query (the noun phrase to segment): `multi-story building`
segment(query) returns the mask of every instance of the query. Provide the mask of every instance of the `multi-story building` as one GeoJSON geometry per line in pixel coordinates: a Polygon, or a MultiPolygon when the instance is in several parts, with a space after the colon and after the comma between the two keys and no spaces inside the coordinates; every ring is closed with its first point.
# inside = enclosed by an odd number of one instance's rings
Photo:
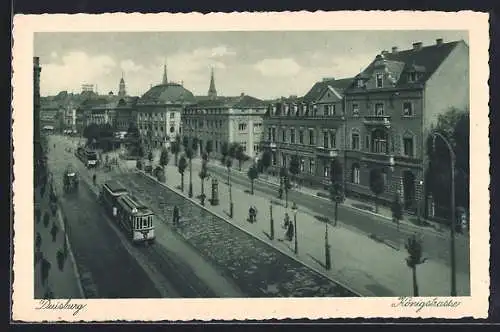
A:
{"type": "Polygon", "coordinates": [[[260,143],[262,139],[262,133],[263,117],[266,110],[266,106],[264,102],[256,98],[242,94],[238,97],[218,97],[214,100],[205,100],[199,101],[194,105],[188,106],[184,111],[182,119],[183,121],[183,135],[191,139],[195,137],[198,139],[200,151],[205,151],[208,140],[212,142],[213,153],[220,154],[223,144],[236,142],[242,146],[244,151],[247,156],[252,158],[257,156],[260,151],[260,143]]]}
{"type": "Polygon", "coordinates": [[[63,105],[58,102],[50,100],[42,99],[40,103],[40,124],[41,128],[46,127],[52,127],[55,132],[62,132],[64,129],[64,115],[65,109],[63,105]]]}
{"type": "Polygon", "coordinates": [[[151,148],[158,148],[162,146],[169,147],[169,142],[175,139],[176,135],[180,135],[181,121],[181,113],[186,106],[194,103],[195,99],[194,95],[180,84],[167,81],[167,76],[166,67],[165,65],[162,83],[151,88],[142,96],[138,99],[136,107],[137,111],[137,124],[142,140],[151,148]]]}
{"type": "Polygon", "coordinates": [[[427,157],[425,149],[427,139],[430,131],[436,123],[439,115],[444,113],[452,107],[468,110],[469,100],[469,63],[468,46],[462,41],[444,43],[442,39],[437,39],[435,45],[423,46],[421,42],[415,43],[411,49],[398,51],[397,47],[393,47],[391,52],[384,51],[375,58],[363,72],[356,76],[355,81],[346,94],[346,132],[345,161],[346,191],[351,194],[368,197],[373,196],[369,185],[371,169],[381,168],[386,181],[385,191],[381,198],[390,201],[395,193],[399,193],[406,209],[412,211],[416,211],[427,201],[422,197],[425,190],[424,176],[427,157]]]}
{"type": "Polygon", "coordinates": [[[343,156],[343,151],[345,132],[344,109],[344,91],[353,82],[352,78],[341,79],[325,78],[313,86],[305,96],[298,98],[294,96],[280,99],[271,103],[264,119],[265,134],[262,147],[269,149],[272,155],[272,165],[269,170],[270,174],[277,175],[280,167],[288,168],[292,156],[297,155],[300,159],[300,167],[301,171],[298,177],[299,182],[315,187],[328,185],[330,177],[330,170],[333,159],[343,156]]]}

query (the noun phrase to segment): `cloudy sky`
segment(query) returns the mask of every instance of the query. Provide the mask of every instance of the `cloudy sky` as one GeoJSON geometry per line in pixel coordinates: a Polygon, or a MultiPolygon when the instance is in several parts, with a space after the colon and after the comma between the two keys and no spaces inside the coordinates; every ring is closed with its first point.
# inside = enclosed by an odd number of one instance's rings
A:
{"type": "Polygon", "coordinates": [[[247,32],[138,32],[72,33],[35,33],[34,56],[39,56],[42,67],[41,80],[41,92],[43,96],[56,94],[63,90],[79,92],[82,84],[96,84],[99,93],[117,92],[120,78],[123,72],[129,95],[141,95],[151,87],[160,83],[163,75],[163,64],[167,63],[169,81],[180,82],[196,95],[206,95],[209,86],[210,68],[215,67],[216,87],[219,95],[238,95],[243,92],[263,99],[305,94],[312,85],[324,77],[346,78],[356,75],[382,50],[391,50],[391,46],[398,46],[400,50],[411,48],[412,42],[421,41],[425,45],[436,43],[435,38],[443,38],[445,42],[462,39],[468,42],[467,31],[438,31],[422,30],[418,31],[369,31],[247,32]]]}

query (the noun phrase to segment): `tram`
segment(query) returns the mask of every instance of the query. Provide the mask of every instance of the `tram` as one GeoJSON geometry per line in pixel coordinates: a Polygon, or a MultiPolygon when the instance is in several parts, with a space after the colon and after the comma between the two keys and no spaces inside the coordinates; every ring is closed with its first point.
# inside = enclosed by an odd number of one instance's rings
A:
{"type": "Polygon", "coordinates": [[[78,148],[75,154],[85,165],[87,168],[96,167],[97,165],[97,153],[94,151],[86,149],[82,147],[78,147],[78,148]]]}
{"type": "Polygon", "coordinates": [[[154,213],[137,199],[128,193],[126,189],[118,181],[109,181],[104,184],[102,190],[100,197],[100,201],[104,205],[106,210],[120,226],[124,231],[127,236],[134,243],[140,243],[144,242],[153,243],[155,239],[154,224],[154,213]]]}

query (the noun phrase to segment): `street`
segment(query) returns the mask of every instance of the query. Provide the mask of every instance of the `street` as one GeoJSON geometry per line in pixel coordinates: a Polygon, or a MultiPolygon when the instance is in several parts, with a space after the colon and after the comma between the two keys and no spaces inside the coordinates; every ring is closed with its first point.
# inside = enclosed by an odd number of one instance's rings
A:
{"type": "MultiPolygon", "coordinates": [[[[97,188],[91,184],[91,174],[73,154],[65,151],[68,146],[74,148],[74,142],[60,136],[51,136],[50,141],[49,167],[52,171],[58,192],[62,192],[62,175],[69,162],[78,169],[80,177],[80,187],[78,193],[67,194],[61,197],[63,212],[68,218],[68,230],[76,261],[81,273],[90,276],[100,298],[204,297],[218,297],[230,293],[233,297],[241,296],[237,291],[227,287],[228,283],[208,272],[200,273],[194,269],[196,264],[202,269],[204,265],[185,244],[165,232],[161,225],[157,225],[156,230],[157,242],[151,246],[133,246],[120,230],[105,214],[103,209],[97,202],[97,188]],[[226,284],[225,289],[217,284],[226,284]],[[191,262],[184,261],[187,256],[191,262]],[[208,281],[201,278],[211,278],[208,281]],[[168,246],[161,245],[168,242],[168,246]],[[175,250],[171,249],[174,244],[175,250]]],[[[99,178],[105,177],[99,173],[99,178]]]]}

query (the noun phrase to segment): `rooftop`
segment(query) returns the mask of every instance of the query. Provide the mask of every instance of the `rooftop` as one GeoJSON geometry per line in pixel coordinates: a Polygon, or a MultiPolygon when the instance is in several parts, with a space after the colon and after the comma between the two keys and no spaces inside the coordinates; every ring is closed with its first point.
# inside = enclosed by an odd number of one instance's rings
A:
{"type": "Polygon", "coordinates": [[[144,95],[140,97],[137,103],[138,105],[145,104],[175,104],[194,103],[195,99],[194,95],[188,90],[184,88],[181,84],[175,83],[169,83],[157,85],[148,90],[144,95]]]}
{"type": "Polygon", "coordinates": [[[259,99],[245,94],[241,94],[240,96],[232,97],[218,97],[214,99],[208,99],[197,97],[197,103],[192,107],[198,108],[202,107],[215,108],[233,108],[237,109],[242,108],[246,108],[265,107],[265,102],[259,99]]]}

